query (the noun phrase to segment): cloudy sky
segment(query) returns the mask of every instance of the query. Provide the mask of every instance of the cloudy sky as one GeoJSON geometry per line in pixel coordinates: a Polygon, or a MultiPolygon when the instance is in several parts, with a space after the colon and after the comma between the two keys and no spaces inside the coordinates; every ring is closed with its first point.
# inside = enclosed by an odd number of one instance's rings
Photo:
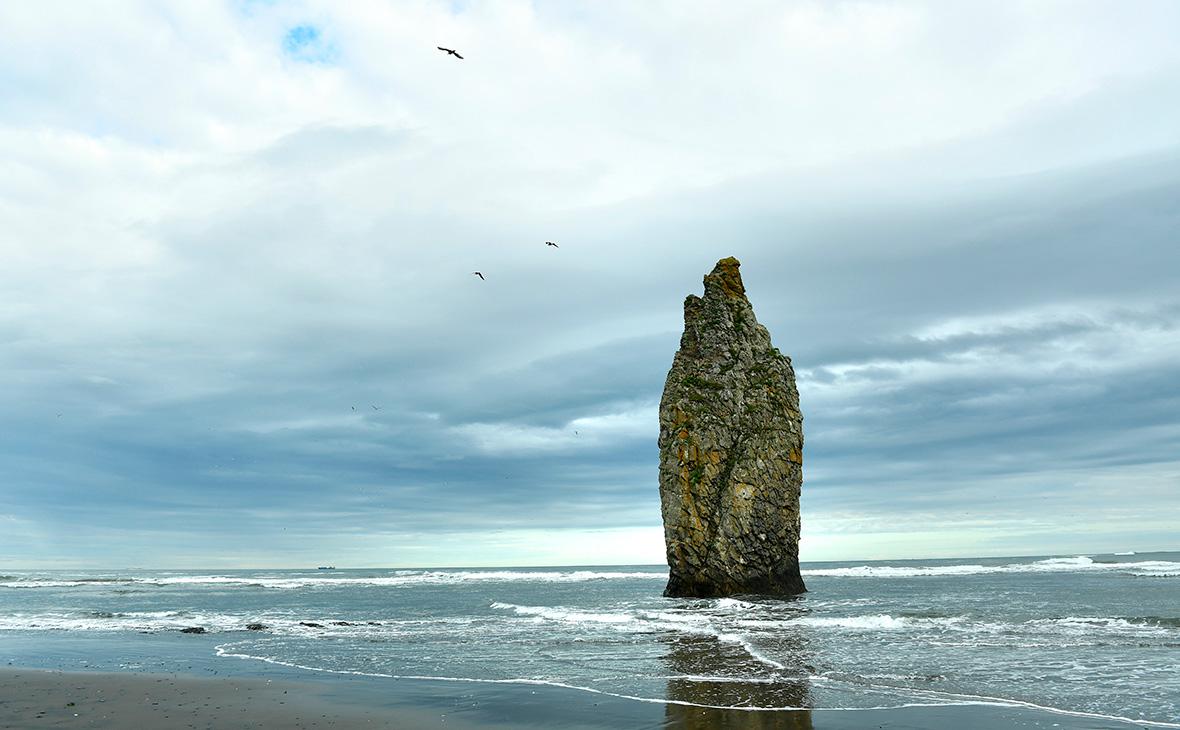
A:
{"type": "Polygon", "coordinates": [[[756,313],[795,364],[805,419],[804,560],[1180,550],[1180,113],[1180,5],[1170,0],[994,2],[575,2],[257,1],[72,3],[0,3],[0,565],[35,567],[419,566],[661,563],[656,405],[680,335],[682,300],[721,256],[738,256],[756,313]]]}

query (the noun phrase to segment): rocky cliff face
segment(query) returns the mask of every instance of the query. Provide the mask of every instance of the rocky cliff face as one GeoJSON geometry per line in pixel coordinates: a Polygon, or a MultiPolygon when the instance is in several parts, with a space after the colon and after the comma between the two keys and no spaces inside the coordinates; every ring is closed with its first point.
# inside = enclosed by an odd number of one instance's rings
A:
{"type": "Polygon", "coordinates": [[[680,347],[667,378],[660,407],[660,491],[670,578],[664,595],[709,597],[739,594],[789,595],[806,591],[798,567],[803,435],[797,388],[790,359],[773,347],[768,331],[756,321],[739,273],[739,262],[732,257],[721,260],[704,279],[705,296],[688,295],[684,304],[685,327],[680,347]]]}

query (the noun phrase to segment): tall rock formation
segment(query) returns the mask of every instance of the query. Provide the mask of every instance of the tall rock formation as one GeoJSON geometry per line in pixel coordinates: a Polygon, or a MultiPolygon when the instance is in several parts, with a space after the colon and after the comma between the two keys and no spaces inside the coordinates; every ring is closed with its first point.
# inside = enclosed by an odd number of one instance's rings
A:
{"type": "Polygon", "coordinates": [[[768,330],[756,321],[739,273],[739,262],[733,257],[722,259],[704,279],[705,296],[688,295],[684,304],[685,329],[665,385],[659,411],[660,491],[670,578],[664,595],[709,597],[743,594],[790,595],[806,591],[798,567],[803,434],[798,395],[791,361],[772,345],[768,330]]]}

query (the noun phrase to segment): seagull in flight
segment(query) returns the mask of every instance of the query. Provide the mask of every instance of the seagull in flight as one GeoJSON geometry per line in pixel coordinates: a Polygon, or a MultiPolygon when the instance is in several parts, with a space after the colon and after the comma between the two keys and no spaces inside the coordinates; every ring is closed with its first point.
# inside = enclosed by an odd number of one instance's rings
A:
{"type": "Polygon", "coordinates": [[[482,280],[486,280],[482,273],[478,271],[472,272],[473,274],[477,276],[482,280]]]}
{"type": "Polygon", "coordinates": [[[554,242],[550,241],[545,241],[545,245],[550,246],[555,248],[559,248],[558,244],[554,242]]]}
{"type": "Polygon", "coordinates": [[[382,409],[374,405],[371,405],[372,409],[376,411],[380,411],[382,409]]]}
{"type": "Polygon", "coordinates": [[[452,49],[446,48],[439,46],[438,50],[442,51],[459,59],[463,59],[464,57],[456,51],[452,49]]]}

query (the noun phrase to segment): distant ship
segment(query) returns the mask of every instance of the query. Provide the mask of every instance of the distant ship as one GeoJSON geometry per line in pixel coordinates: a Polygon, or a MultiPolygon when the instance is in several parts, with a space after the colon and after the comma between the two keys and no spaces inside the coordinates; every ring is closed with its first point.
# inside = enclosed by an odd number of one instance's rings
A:
{"type": "Polygon", "coordinates": [[[335,566],[319,566],[318,565],[317,570],[336,570],[335,566]]]}

